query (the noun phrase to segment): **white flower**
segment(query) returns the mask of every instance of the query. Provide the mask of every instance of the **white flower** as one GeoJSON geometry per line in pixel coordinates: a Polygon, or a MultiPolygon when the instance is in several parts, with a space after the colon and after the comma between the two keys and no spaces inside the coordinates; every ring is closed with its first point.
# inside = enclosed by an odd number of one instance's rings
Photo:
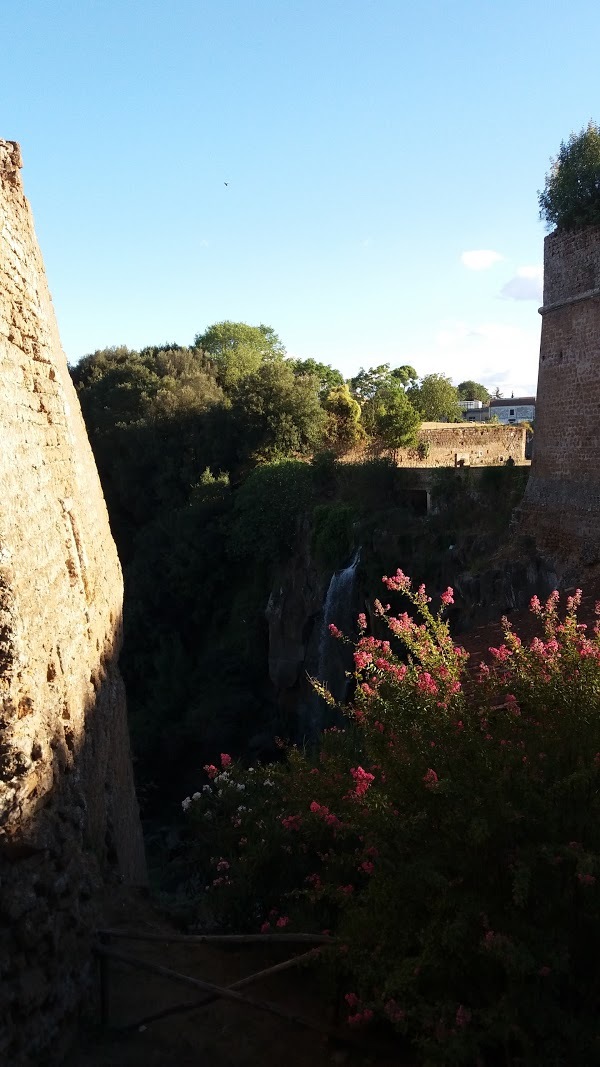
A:
{"type": "Polygon", "coordinates": [[[247,811],[247,807],[243,805],[239,805],[237,810],[239,814],[239,812],[243,812],[247,811]]]}
{"type": "Polygon", "coordinates": [[[212,793],[212,789],[210,785],[206,784],[202,787],[202,791],[206,793],[212,793]]]}
{"type": "Polygon", "coordinates": [[[248,773],[254,773],[254,767],[249,767],[248,769],[248,773]]]}
{"type": "Polygon", "coordinates": [[[272,780],[268,779],[266,779],[263,784],[264,784],[264,786],[272,787],[274,786],[274,782],[272,780]]]}
{"type": "Polygon", "coordinates": [[[245,784],[241,783],[237,783],[237,790],[240,791],[244,791],[246,787],[245,784]]]}
{"type": "Polygon", "coordinates": [[[207,810],[204,814],[204,818],[207,819],[211,820],[213,817],[212,812],[208,811],[207,810]]]}
{"type": "Polygon", "coordinates": [[[192,800],[196,800],[201,799],[201,793],[197,791],[192,796],[192,800]]]}
{"type": "Polygon", "coordinates": [[[192,802],[192,801],[191,797],[187,796],[181,803],[182,808],[184,812],[187,811],[190,806],[192,802]]]}

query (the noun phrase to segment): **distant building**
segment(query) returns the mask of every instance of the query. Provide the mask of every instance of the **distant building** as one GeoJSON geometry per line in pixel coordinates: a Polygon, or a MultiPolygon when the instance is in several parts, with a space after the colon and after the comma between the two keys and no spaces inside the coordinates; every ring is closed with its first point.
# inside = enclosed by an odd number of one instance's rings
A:
{"type": "Polygon", "coordinates": [[[535,418],[536,397],[532,396],[527,397],[518,397],[493,399],[490,401],[488,418],[496,416],[501,423],[510,424],[514,424],[525,421],[532,422],[535,418]]]}
{"type": "Polygon", "coordinates": [[[465,421],[470,422],[481,422],[488,421],[489,417],[489,406],[483,404],[482,400],[460,400],[459,405],[464,414],[465,421]]]}

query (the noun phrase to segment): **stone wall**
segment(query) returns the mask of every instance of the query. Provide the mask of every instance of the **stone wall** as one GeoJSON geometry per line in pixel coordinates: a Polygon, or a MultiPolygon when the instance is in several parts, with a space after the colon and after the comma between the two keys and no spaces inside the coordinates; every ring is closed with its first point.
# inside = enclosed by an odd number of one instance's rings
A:
{"type": "Polygon", "coordinates": [[[525,463],[525,447],[526,431],[524,427],[493,424],[469,423],[450,424],[446,423],[422,423],[419,433],[419,442],[417,448],[396,450],[396,462],[403,467],[442,467],[504,465],[510,459],[517,464],[525,463]]]}
{"type": "Polygon", "coordinates": [[[600,226],[567,233],[555,232],[545,239],[544,264],[544,296],[536,418],[535,444],[531,475],[521,510],[520,530],[534,536],[540,550],[554,558],[576,558],[592,564],[600,558],[600,226]]]}
{"type": "Polygon", "coordinates": [[[93,976],[90,948],[103,883],[111,869],[129,883],[145,882],[143,847],[131,769],[123,685],[116,665],[121,642],[122,576],[95,465],[59,338],[31,214],[21,186],[19,147],[0,140],[0,430],[0,1061],[11,1065],[50,1064],[59,1058],[62,1039],[93,976]]]}

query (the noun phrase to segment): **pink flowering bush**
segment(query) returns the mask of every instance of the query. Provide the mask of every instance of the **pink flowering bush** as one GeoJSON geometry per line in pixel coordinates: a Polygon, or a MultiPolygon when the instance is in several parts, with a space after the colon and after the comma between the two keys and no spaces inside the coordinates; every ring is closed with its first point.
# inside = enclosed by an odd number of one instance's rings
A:
{"type": "Polygon", "coordinates": [[[600,634],[578,623],[579,591],[560,614],[557,592],[543,605],[534,597],[531,607],[540,624],[539,636],[524,644],[504,620],[502,644],[489,650],[489,663],[473,664],[452,639],[442,611],[454,600],[451,588],[442,595],[439,613],[433,614],[425,587],[415,589],[401,570],[383,580],[391,599],[412,602],[413,615],[376,601],[377,635],[369,635],[362,616],[355,651],[355,696],[345,711],[345,726],[326,730],[317,752],[289,748],[280,764],[244,769],[221,756],[221,769],[208,765],[205,789],[188,801],[197,859],[209,871],[206,888],[215,916],[230,927],[254,930],[331,930],[337,942],[321,952],[344,985],[347,1023],[358,1028],[378,1019],[395,1028],[431,1064],[552,1064],[600,1062],[598,955],[600,948],[600,634]]]}

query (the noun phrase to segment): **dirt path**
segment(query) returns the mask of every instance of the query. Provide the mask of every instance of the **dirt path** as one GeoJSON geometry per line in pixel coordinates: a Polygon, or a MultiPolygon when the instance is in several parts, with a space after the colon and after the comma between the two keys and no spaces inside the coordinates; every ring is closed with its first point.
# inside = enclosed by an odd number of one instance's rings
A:
{"type": "MultiPolygon", "coordinates": [[[[363,1049],[347,1048],[320,1035],[256,1009],[221,1001],[185,1013],[172,1016],[122,1034],[117,1029],[170,1005],[202,995],[173,981],[111,961],[109,975],[109,1029],[102,1029],[95,1020],[83,1025],[78,1044],[65,1067],[200,1067],[280,1067],[314,1067],[336,1063],[354,1067],[377,1063],[377,1067],[402,1067],[397,1057],[375,1059],[363,1049]]],[[[288,958],[296,951],[293,946],[216,948],[210,945],[167,944],[119,941],[115,948],[191,976],[225,985],[288,958]]],[[[262,1000],[272,1001],[298,1015],[332,1024],[329,1008],[320,992],[311,967],[288,971],[249,987],[247,992],[262,1000]]],[[[173,927],[146,901],[122,894],[108,909],[107,918],[111,927],[173,933],[173,927]]],[[[91,1007],[90,1018],[97,1018],[97,1009],[91,1007]]]]}

